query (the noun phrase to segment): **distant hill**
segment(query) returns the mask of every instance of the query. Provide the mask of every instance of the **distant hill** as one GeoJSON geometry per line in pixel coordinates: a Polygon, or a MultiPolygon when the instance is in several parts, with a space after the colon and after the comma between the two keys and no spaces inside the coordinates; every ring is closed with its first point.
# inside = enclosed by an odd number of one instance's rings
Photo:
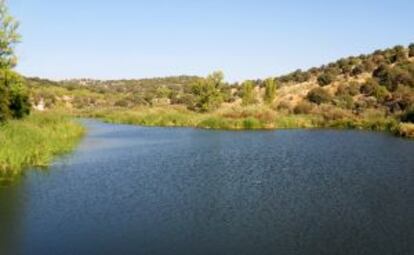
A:
{"type": "Polygon", "coordinates": [[[162,107],[173,106],[187,108],[191,111],[211,111],[224,116],[234,116],[223,112],[234,111],[242,111],[247,107],[256,107],[258,113],[264,110],[276,114],[316,116],[323,119],[324,123],[329,123],[350,120],[354,123],[358,120],[364,120],[368,118],[386,119],[391,117],[397,121],[413,122],[414,92],[414,43],[408,47],[398,46],[364,55],[347,57],[331,63],[304,71],[298,70],[286,75],[270,78],[278,86],[275,95],[270,102],[264,98],[268,90],[269,79],[249,81],[241,84],[228,84],[220,80],[216,82],[213,77],[182,76],[135,80],[110,80],[106,81],[83,79],[61,81],[57,82],[38,78],[25,78],[31,90],[33,105],[44,104],[44,109],[63,108],[79,111],[108,108],[129,109],[140,107],[162,107]],[[201,104],[210,108],[196,107],[201,104]],[[246,96],[249,92],[251,96],[246,96]],[[250,98],[248,103],[246,98],[250,98]]]}

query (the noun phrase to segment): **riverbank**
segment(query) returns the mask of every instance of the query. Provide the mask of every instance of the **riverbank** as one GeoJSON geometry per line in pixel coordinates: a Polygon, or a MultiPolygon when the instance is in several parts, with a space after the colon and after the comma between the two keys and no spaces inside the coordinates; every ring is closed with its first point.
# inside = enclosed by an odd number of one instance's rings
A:
{"type": "Polygon", "coordinates": [[[78,115],[84,117],[97,118],[109,123],[120,124],[127,124],[147,126],[170,127],[191,127],[207,129],[236,130],[269,130],[286,129],[309,128],[324,128],[353,129],[377,131],[389,132],[399,136],[405,137],[414,138],[414,124],[400,123],[397,119],[376,114],[367,114],[359,117],[351,116],[337,116],[337,113],[311,114],[287,114],[282,112],[274,111],[265,107],[254,107],[232,108],[209,113],[196,113],[188,110],[182,107],[142,107],[128,110],[113,108],[80,112],[78,115]]]}
{"type": "Polygon", "coordinates": [[[20,174],[28,167],[48,167],[54,156],[71,151],[76,145],[86,130],[81,125],[69,117],[56,113],[52,112],[50,113],[35,113],[28,117],[22,120],[12,120],[0,126],[0,182],[11,179],[20,174]]]}

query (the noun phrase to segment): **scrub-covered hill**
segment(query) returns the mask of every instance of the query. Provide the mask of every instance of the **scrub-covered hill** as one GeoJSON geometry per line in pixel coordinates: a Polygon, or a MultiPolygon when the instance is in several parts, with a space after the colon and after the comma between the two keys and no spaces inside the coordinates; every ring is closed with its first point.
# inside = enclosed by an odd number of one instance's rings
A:
{"type": "Polygon", "coordinates": [[[206,77],[183,76],[136,80],[101,81],[97,80],[69,80],[56,82],[35,78],[26,78],[30,91],[32,103],[37,110],[59,109],[78,115],[104,118],[109,121],[146,125],[169,126],[192,126],[208,128],[243,129],[318,127],[358,128],[376,130],[388,130],[404,136],[414,136],[413,120],[414,110],[414,43],[408,47],[398,46],[384,50],[378,50],[370,54],[350,57],[304,71],[298,70],[287,75],[260,80],[254,80],[231,84],[225,82],[222,72],[216,72],[206,77]]]}

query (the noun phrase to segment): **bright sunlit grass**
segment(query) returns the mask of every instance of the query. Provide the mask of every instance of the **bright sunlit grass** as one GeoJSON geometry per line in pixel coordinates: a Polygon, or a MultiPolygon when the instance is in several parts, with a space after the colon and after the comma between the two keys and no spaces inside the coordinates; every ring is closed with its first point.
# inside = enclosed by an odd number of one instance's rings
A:
{"type": "Polygon", "coordinates": [[[27,167],[47,167],[55,155],[71,151],[84,133],[84,129],[80,124],[68,117],[55,113],[36,113],[23,120],[14,120],[0,126],[0,178],[10,178],[19,174],[27,167]]]}

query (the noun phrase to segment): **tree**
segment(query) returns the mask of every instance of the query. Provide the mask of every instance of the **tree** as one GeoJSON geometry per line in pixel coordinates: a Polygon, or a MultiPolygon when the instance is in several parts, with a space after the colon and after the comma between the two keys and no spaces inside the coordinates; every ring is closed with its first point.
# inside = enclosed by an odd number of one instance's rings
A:
{"type": "Polygon", "coordinates": [[[0,121],[5,121],[9,118],[13,117],[16,118],[21,118],[28,114],[30,110],[29,98],[24,85],[24,80],[16,73],[11,70],[17,64],[17,59],[14,53],[14,46],[20,41],[20,36],[17,32],[19,24],[9,13],[7,6],[4,0],[0,0],[0,121]]]}
{"type": "Polygon", "coordinates": [[[247,106],[245,105],[250,105],[256,103],[256,95],[254,89],[255,88],[253,82],[251,81],[245,81],[243,85],[243,86],[242,105],[247,106]]]}
{"type": "Polygon", "coordinates": [[[7,87],[9,87],[9,107],[11,114],[13,118],[22,118],[30,113],[30,105],[28,93],[25,85],[22,78],[16,73],[11,71],[6,71],[2,76],[6,78],[7,87]]]}
{"type": "Polygon", "coordinates": [[[265,92],[264,99],[265,103],[269,104],[273,103],[274,99],[275,99],[276,95],[277,86],[275,80],[271,78],[265,80],[265,92]]]}
{"type": "Polygon", "coordinates": [[[205,79],[201,79],[192,85],[191,91],[194,96],[194,100],[190,103],[189,108],[198,112],[208,112],[212,111],[216,109],[220,106],[223,101],[223,96],[221,90],[223,83],[224,76],[222,72],[214,72],[205,79]]]}
{"type": "Polygon", "coordinates": [[[16,63],[17,63],[17,59],[14,52],[14,48],[16,44],[20,41],[20,36],[17,31],[19,24],[10,14],[7,6],[5,0],[0,0],[0,69],[9,69],[15,67],[16,63]]]}

